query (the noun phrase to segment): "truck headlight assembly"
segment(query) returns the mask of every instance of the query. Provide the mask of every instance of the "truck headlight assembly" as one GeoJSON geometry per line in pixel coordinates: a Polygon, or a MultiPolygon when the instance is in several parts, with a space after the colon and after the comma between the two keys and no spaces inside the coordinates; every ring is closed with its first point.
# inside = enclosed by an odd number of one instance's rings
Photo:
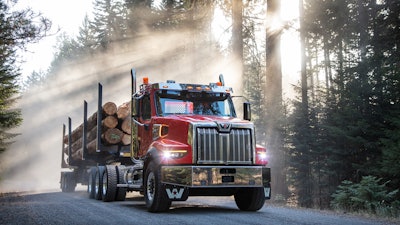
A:
{"type": "Polygon", "coordinates": [[[260,160],[267,160],[267,153],[265,152],[260,151],[256,153],[258,154],[257,155],[260,160]]]}
{"type": "Polygon", "coordinates": [[[268,156],[266,152],[267,151],[257,151],[256,154],[256,163],[259,164],[267,164],[268,162],[268,156]]]}
{"type": "Polygon", "coordinates": [[[187,150],[167,150],[163,151],[163,157],[166,159],[176,159],[184,157],[187,153],[187,150]]]}

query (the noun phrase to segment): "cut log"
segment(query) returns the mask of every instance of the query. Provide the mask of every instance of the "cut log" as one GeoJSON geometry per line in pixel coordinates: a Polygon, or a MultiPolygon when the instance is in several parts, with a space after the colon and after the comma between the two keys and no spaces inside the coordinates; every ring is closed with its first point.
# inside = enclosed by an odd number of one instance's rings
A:
{"type": "Polygon", "coordinates": [[[123,105],[118,106],[117,113],[117,118],[122,120],[129,116],[131,111],[130,107],[130,102],[126,102],[126,103],[121,104],[123,105]]]}
{"type": "Polygon", "coordinates": [[[131,134],[132,130],[131,129],[131,119],[132,118],[128,117],[124,119],[121,124],[121,130],[128,134],[131,134]]]}
{"type": "Polygon", "coordinates": [[[87,138],[87,143],[88,143],[96,139],[97,133],[97,127],[93,127],[88,133],[87,138]]]}
{"type": "Polygon", "coordinates": [[[124,133],[120,130],[116,128],[111,128],[113,129],[109,129],[102,134],[102,138],[105,144],[116,144],[120,142],[122,138],[123,134],[124,133]]]}
{"type": "Polygon", "coordinates": [[[92,141],[87,144],[87,152],[90,154],[92,154],[96,152],[96,149],[97,141],[95,140],[92,141]]]}
{"type": "Polygon", "coordinates": [[[115,115],[117,111],[117,107],[115,103],[113,102],[108,102],[104,104],[102,108],[103,109],[103,113],[106,115],[115,115]]]}
{"type": "MultiPolygon", "coordinates": [[[[76,141],[78,139],[82,137],[83,131],[83,123],[77,127],[77,128],[72,131],[71,135],[72,143],[76,141]]],[[[94,128],[92,127],[96,127],[97,121],[97,112],[88,118],[87,123],[87,129],[90,130],[94,128]]],[[[64,142],[64,144],[68,144],[68,135],[65,135],[63,140],[64,142]]]]}
{"type": "Polygon", "coordinates": [[[102,120],[102,123],[103,127],[110,128],[115,128],[118,124],[118,119],[114,116],[106,116],[108,117],[104,117],[106,118],[102,120]]]}
{"type": "Polygon", "coordinates": [[[131,143],[131,135],[127,134],[123,134],[123,136],[121,142],[122,145],[130,145],[131,143]]]}
{"type": "Polygon", "coordinates": [[[72,159],[75,160],[81,160],[82,158],[83,152],[82,148],[78,149],[77,151],[72,154],[72,159]]]}

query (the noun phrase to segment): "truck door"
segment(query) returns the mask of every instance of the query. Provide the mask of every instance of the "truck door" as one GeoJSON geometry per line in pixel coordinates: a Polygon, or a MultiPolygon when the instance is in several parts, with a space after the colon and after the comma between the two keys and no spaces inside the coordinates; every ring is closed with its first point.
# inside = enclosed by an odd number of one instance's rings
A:
{"type": "Polygon", "coordinates": [[[143,126],[139,126],[138,129],[139,149],[139,155],[142,156],[146,153],[151,143],[152,139],[152,135],[151,128],[152,130],[151,119],[151,106],[150,95],[146,93],[141,100],[140,114],[139,121],[139,122],[143,124],[143,126]]]}

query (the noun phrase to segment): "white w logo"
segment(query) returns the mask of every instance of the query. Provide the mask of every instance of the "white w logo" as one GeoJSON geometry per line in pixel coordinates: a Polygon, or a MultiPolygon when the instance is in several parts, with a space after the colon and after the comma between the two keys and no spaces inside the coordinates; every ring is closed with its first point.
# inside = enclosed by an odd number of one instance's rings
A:
{"type": "Polygon", "coordinates": [[[184,188],[180,188],[179,191],[175,188],[174,189],[173,188],[171,192],[171,189],[166,189],[167,194],[170,200],[171,199],[178,199],[182,198],[183,192],[184,192],[184,188]]]}

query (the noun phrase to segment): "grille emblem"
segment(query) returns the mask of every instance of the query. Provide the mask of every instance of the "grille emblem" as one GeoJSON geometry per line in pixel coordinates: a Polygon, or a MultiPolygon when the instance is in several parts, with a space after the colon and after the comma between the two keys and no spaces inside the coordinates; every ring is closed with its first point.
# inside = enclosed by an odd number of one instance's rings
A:
{"type": "Polygon", "coordinates": [[[229,133],[231,129],[231,124],[229,123],[217,123],[219,132],[229,133]]]}

